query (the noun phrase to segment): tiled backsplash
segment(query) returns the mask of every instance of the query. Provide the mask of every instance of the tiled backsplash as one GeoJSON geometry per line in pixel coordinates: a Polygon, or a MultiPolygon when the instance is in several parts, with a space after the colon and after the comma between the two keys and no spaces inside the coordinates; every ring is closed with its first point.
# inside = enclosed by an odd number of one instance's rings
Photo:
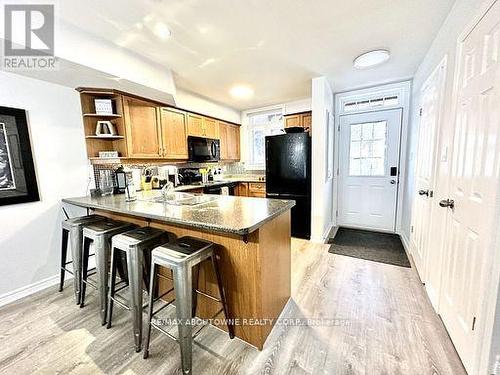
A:
{"type": "MultiPolygon", "coordinates": [[[[222,163],[175,163],[174,165],[179,168],[222,168],[224,174],[231,175],[263,175],[266,173],[260,170],[256,171],[246,170],[243,162],[226,163],[220,162],[222,163]]],[[[122,164],[119,163],[111,163],[107,164],[93,164],[94,174],[94,179],[96,188],[99,188],[99,175],[101,170],[109,170],[113,171],[113,176],[114,184],[116,187],[116,179],[114,175],[114,171],[122,164]]],[[[126,165],[130,167],[151,167],[163,165],[172,165],[172,163],[153,164],[147,163],[135,163],[126,165]]]]}

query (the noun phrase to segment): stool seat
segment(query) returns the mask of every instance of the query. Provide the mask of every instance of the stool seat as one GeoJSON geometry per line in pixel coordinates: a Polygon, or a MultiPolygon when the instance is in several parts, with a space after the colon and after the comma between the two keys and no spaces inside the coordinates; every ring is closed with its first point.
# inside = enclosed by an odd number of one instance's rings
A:
{"type": "MultiPolygon", "coordinates": [[[[86,286],[90,285],[99,291],[99,298],[101,322],[104,326],[106,322],[107,306],[108,276],[111,247],[111,240],[112,236],[131,230],[136,225],[129,223],[112,220],[103,220],[85,225],[83,229],[82,275],[81,282],[80,308],[84,307],[86,291],[86,286]],[[96,261],[96,267],[97,285],[87,281],[89,273],[88,266],[89,253],[91,243],[93,244],[96,261]]],[[[120,276],[124,279],[125,272],[123,264],[119,269],[120,276]]]]}
{"type": "Polygon", "coordinates": [[[118,245],[131,247],[139,244],[144,245],[151,241],[155,241],[159,236],[164,236],[166,232],[162,230],[156,228],[148,227],[142,227],[114,236],[113,241],[114,244],[118,245]]]}
{"type": "Polygon", "coordinates": [[[153,257],[158,257],[175,263],[186,262],[213,246],[214,243],[193,237],[185,236],[172,243],[167,243],[158,247],[153,250],[153,257]]]}

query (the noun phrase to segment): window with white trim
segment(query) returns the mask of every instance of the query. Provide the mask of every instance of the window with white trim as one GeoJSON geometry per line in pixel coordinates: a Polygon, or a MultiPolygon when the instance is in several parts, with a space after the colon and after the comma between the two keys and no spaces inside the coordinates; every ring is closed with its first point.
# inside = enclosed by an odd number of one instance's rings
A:
{"type": "Polygon", "coordinates": [[[256,112],[248,114],[248,155],[246,165],[247,169],[265,169],[265,137],[271,135],[282,134],[283,126],[283,116],[281,108],[271,110],[256,112]]]}

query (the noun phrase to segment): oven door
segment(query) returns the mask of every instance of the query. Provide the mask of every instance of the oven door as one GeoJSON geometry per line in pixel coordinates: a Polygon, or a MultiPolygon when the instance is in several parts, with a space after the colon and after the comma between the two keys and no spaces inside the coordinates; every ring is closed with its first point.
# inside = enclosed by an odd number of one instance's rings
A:
{"type": "Polygon", "coordinates": [[[208,162],[219,161],[220,157],[220,141],[216,139],[212,139],[200,137],[196,137],[188,136],[188,151],[189,161],[200,162],[208,162]]]}

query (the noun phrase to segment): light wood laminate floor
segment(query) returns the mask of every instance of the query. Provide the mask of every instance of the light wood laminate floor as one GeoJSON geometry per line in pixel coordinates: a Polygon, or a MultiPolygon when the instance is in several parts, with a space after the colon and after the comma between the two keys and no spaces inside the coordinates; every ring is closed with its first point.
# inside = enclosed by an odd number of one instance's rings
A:
{"type": "MultiPolygon", "coordinates": [[[[230,340],[226,334],[213,327],[205,328],[197,338],[193,353],[194,374],[381,374],[466,374],[439,318],[433,311],[414,269],[393,266],[328,253],[328,246],[293,239],[292,244],[292,297],[282,315],[283,318],[337,319],[337,326],[299,326],[283,325],[275,327],[261,352],[236,339],[230,340]]],[[[64,292],[59,294],[54,287],[0,309],[0,374],[7,374],[167,374],[180,373],[180,356],[177,344],[158,332],[153,330],[149,360],[143,360],[142,355],[134,352],[132,334],[127,312],[116,307],[113,329],[107,330],[99,324],[95,291],[89,291],[86,307],[81,309],[74,305],[70,281],[64,292]]]]}

